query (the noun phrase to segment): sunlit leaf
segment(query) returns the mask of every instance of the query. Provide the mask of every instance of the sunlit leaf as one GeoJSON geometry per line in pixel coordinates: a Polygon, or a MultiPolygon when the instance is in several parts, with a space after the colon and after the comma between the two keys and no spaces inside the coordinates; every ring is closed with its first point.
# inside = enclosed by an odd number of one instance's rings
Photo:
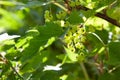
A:
{"type": "Polygon", "coordinates": [[[66,48],[65,49],[65,50],[67,54],[67,55],[72,62],[78,61],[77,60],[78,54],[77,54],[66,48]]]}

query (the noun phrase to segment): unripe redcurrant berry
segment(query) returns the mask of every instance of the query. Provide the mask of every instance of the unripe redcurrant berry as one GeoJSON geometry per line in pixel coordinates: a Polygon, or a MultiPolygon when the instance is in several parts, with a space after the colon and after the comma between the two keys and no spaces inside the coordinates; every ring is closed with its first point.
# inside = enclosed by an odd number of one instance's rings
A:
{"type": "Polygon", "coordinates": [[[84,28],[80,28],[78,32],[78,34],[85,34],[86,30],[84,28]]]}
{"type": "Polygon", "coordinates": [[[75,44],[75,47],[81,50],[85,49],[84,48],[84,45],[83,44],[78,42],[78,43],[75,44]]]}
{"type": "Polygon", "coordinates": [[[78,56],[77,57],[78,61],[83,61],[85,58],[85,56],[83,52],[80,52],[78,56]]]}
{"type": "Polygon", "coordinates": [[[68,48],[73,52],[75,52],[75,48],[74,47],[70,47],[72,48],[68,48]]]}
{"type": "Polygon", "coordinates": [[[80,1],[78,0],[75,1],[76,6],[79,6],[80,5],[80,1]]]}
{"type": "Polygon", "coordinates": [[[54,19],[53,18],[53,17],[47,9],[45,12],[44,18],[45,16],[45,22],[49,22],[54,19]]]}
{"type": "Polygon", "coordinates": [[[75,2],[74,1],[70,1],[69,4],[71,7],[75,7],[75,2]]]}
{"type": "Polygon", "coordinates": [[[56,17],[59,19],[64,19],[66,17],[67,13],[64,11],[60,11],[60,12],[56,14],[56,17]]]}
{"type": "Polygon", "coordinates": [[[86,37],[85,36],[81,36],[80,39],[81,42],[85,42],[86,41],[86,37]]]}

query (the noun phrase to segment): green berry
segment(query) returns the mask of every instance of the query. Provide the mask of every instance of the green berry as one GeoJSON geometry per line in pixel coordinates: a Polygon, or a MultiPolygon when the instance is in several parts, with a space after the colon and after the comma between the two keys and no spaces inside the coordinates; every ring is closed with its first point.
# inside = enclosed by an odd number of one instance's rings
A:
{"type": "Polygon", "coordinates": [[[80,52],[80,53],[77,58],[79,62],[80,61],[83,61],[85,58],[85,56],[83,52],[80,52]]]}
{"type": "Polygon", "coordinates": [[[74,41],[75,44],[80,42],[80,40],[77,36],[76,38],[75,36],[74,41]]]}
{"type": "Polygon", "coordinates": [[[81,56],[84,56],[84,53],[82,52],[81,51],[79,55],[81,56]]]}
{"type": "Polygon", "coordinates": [[[75,2],[74,1],[70,1],[69,4],[71,7],[75,7],[75,2]]]}
{"type": "Polygon", "coordinates": [[[68,27],[70,24],[67,20],[64,24],[65,27],[68,27]]]}
{"type": "Polygon", "coordinates": [[[66,17],[67,13],[64,11],[60,11],[60,12],[56,14],[56,17],[59,19],[64,19],[66,17]]]}
{"type": "Polygon", "coordinates": [[[44,18],[45,16],[45,22],[49,22],[53,20],[53,17],[47,9],[45,12],[44,18]]]}
{"type": "Polygon", "coordinates": [[[84,28],[80,28],[78,32],[78,34],[85,34],[86,30],[84,28]]]}
{"type": "Polygon", "coordinates": [[[77,27],[76,26],[72,26],[71,28],[70,26],[70,30],[73,34],[74,33],[77,31],[77,27]]]}
{"type": "Polygon", "coordinates": [[[80,5],[80,1],[78,0],[75,1],[76,6],[79,6],[80,5]]]}
{"type": "Polygon", "coordinates": [[[79,48],[81,50],[83,50],[85,48],[83,44],[81,44],[79,48]]]}
{"type": "Polygon", "coordinates": [[[75,47],[81,50],[85,49],[84,48],[84,45],[83,44],[78,42],[78,43],[75,44],[75,47]]]}
{"type": "Polygon", "coordinates": [[[70,47],[72,48],[68,48],[73,52],[75,52],[75,48],[74,47],[70,47]]]}
{"type": "Polygon", "coordinates": [[[58,14],[56,14],[56,16],[59,20],[61,17],[61,16],[58,12],[58,14]]]}
{"type": "Polygon", "coordinates": [[[85,36],[81,36],[80,40],[81,42],[85,42],[86,41],[86,37],[85,36]]]}
{"type": "Polygon", "coordinates": [[[65,11],[61,11],[61,17],[64,19],[66,17],[67,13],[65,11]]]}
{"type": "Polygon", "coordinates": [[[79,42],[75,44],[76,49],[77,48],[81,47],[79,42]]]}

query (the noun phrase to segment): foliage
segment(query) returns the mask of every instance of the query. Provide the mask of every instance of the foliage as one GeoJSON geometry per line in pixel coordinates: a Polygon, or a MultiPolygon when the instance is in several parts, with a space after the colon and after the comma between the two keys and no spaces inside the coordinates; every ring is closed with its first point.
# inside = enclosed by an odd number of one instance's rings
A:
{"type": "Polygon", "coordinates": [[[0,3],[0,80],[120,80],[120,23],[120,19],[119,15],[120,9],[120,0],[1,0],[0,3]]]}

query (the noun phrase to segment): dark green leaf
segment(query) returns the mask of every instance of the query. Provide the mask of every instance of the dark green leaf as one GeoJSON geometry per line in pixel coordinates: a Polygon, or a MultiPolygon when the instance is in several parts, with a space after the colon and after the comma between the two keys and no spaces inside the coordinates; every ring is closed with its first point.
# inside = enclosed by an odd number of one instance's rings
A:
{"type": "Polygon", "coordinates": [[[101,39],[104,43],[105,44],[109,43],[108,42],[109,37],[108,39],[109,35],[108,32],[105,30],[100,30],[102,31],[97,31],[95,32],[101,39]]]}
{"type": "Polygon", "coordinates": [[[68,21],[72,24],[79,24],[83,22],[82,16],[83,18],[82,14],[78,13],[80,12],[74,11],[70,14],[70,15],[68,19],[68,21]]]}
{"type": "Polygon", "coordinates": [[[42,48],[43,47],[47,44],[51,44],[46,42],[50,42],[48,40],[52,37],[59,37],[62,33],[62,29],[59,25],[52,23],[47,23],[46,26],[42,26],[38,27],[40,33],[41,34],[33,38],[30,42],[28,47],[23,51],[23,55],[21,59],[22,63],[23,62],[26,60],[28,60],[40,50],[40,46],[42,48]]]}
{"type": "Polygon", "coordinates": [[[119,65],[120,63],[120,42],[113,42],[109,43],[109,58],[108,63],[112,65],[119,65]]]}

